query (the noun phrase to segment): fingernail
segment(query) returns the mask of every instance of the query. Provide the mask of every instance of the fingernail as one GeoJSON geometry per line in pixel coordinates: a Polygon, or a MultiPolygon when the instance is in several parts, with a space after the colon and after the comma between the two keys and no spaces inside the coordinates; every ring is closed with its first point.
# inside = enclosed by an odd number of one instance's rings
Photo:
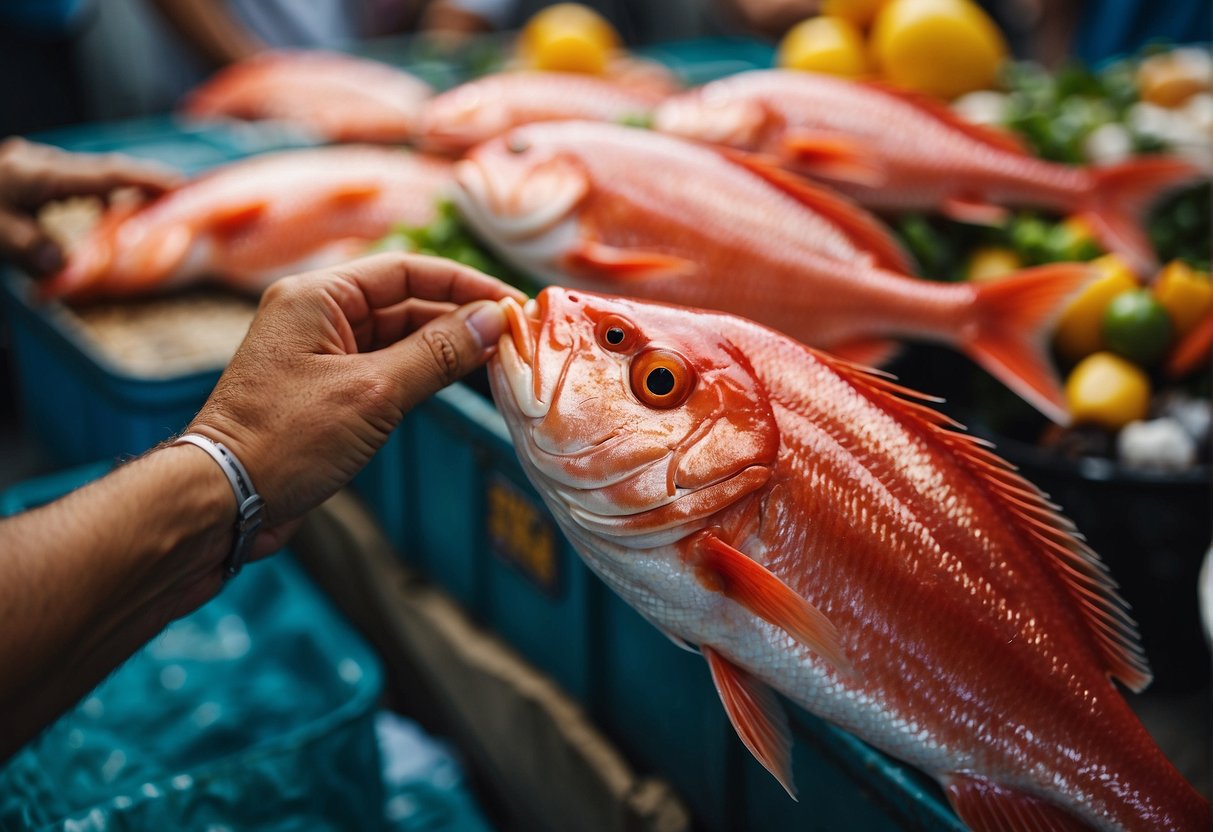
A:
{"type": "Polygon", "coordinates": [[[484,301],[468,316],[465,322],[481,350],[496,345],[506,328],[507,324],[505,315],[499,304],[491,301],[484,301]]]}
{"type": "Polygon", "coordinates": [[[48,241],[40,244],[36,247],[32,255],[33,266],[42,274],[49,274],[59,271],[63,266],[63,259],[59,247],[53,243],[48,241]]]}

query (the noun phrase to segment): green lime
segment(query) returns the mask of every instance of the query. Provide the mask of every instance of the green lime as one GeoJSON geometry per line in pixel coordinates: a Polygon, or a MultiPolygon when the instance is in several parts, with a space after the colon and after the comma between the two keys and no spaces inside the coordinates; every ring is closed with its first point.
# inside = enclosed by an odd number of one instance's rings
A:
{"type": "Polygon", "coordinates": [[[1105,344],[1113,351],[1143,366],[1151,365],[1165,354],[1171,343],[1173,333],[1170,319],[1165,308],[1148,289],[1135,289],[1118,294],[1108,305],[1102,318],[1102,331],[1105,344]]]}

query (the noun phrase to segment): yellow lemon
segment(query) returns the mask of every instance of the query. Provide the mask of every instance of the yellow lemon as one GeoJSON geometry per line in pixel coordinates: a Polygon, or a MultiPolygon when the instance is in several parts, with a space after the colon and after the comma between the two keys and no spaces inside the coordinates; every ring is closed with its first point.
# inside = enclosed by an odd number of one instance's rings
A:
{"type": "Polygon", "coordinates": [[[988,88],[995,79],[996,73],[1007,54],[1007,46],[1000,32],[983,10],[969,0],[892,0],[878,12],[871,34],[872,51],[877,67],[889,81],[905,88],[949,99],[971,91],[988,88]]]}
{"type": "Polygon", "coordinates": [[[1062,314],[1055,332],[1055,345],[1063,358],[1071,363],[1104,348],[1102,329],[1103,315],[1108,305],[1116,296],[1138,287],[1138,281],[1124,260],[1116,255],[1107,255],[1092,261],[1092,265],[1099,270],[1100,276],[1088,284],[1062,314]]]}
{"type": "Polygon", "coordinates": [[[790,29],[781,42],[777,54],[777,63],[780,67],[852,77],[866,75],[869,70],[863,38],[858,28],[849,21],[838,17],[820,16],[805,20],[790,29]]]}
{"type": "Polygon", "coordinates": [[[870,24],[880,9],[889,0],[824,0],[821,6],[821,11],[826,15],[845,19],[860,27],[864,27],[870,24]]]}
{"type": "Polygon", "coordinates": [[[607,20],[591,9],[576,3],[561,3],[546,8],[529,19],[519,35],[518,48],[522,60],[534,69],[603,74],[612,53],[619,48],[620,40],[618,34],[607,20]]]}
{"type": "Polygon", "coordinates": [[[974,251],[969,260],[966,271],[966,278],[971,281],[982,282],[997,279],[1022,268],[1022,263],[1016,252],[1011,249],[1003,247],[983,247],[974,251]]]}
{"type": "Polygon", "coordinates": [[[1162,270],[1153,286],[1154,295],[1166,310],[1174,326],[1177,338],[1181,338],[1193,329],[1197,323],[1213,309],[1213,284],[1208,273],[1196,271],[1181,261],[1173,261],[1162,270]]]}
{"type": "Polygon", "coordinates": [[[1066,382],[1065,391],[1070,414],[1076,424],[1086,423],[1099,425],[1110,430],[1118,430],[1128,423],[1145,418],[1148,412],[1151,393],[1150,382],[1145,372],[1129,361],[1107,352],[1098,352],[1087,357],[1074,368],[1066,382]]]}

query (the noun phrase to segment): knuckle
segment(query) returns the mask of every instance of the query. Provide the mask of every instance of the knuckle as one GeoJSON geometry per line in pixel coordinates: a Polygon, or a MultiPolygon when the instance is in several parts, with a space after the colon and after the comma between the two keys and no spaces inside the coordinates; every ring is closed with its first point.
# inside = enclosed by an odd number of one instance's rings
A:
{"type": "Polygon", "coordinates": [[[435,328],[423,331],[423,339],[431,354],[434,366],[440,378],[444,384],[450,384],[461,376],[461,360],[459,351],[449,332],[441,329],[435,328]]]}

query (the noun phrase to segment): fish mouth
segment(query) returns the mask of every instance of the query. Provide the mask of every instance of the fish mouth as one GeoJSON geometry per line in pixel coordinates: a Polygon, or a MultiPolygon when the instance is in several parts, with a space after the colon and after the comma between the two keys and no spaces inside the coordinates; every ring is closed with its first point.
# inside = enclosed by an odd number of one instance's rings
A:
{"type": "Polygon", "coordinates": [[[498,346],[498,357],[501,369],[512,395],[514,402],[521,414],[529,418],[538,419],[546,415],[551,404],[540,399],[536,374],[539,335],[542,324],[539,301],[530,298],[523,306],[511,297],[501,301],[509,329],[501,336],[498,346]]]}
{"type": "Polygon", "coordinates": [[[473,156],[457,162],[451,172],[455,183],[455,202],[460,211],[477,228],[505,243],[517,243],[538,237],[552,229],[569,216],[588,192],[588,182],[572,162],[556,156],[534,165],[495,164],[492,159],[473,156]]]}

